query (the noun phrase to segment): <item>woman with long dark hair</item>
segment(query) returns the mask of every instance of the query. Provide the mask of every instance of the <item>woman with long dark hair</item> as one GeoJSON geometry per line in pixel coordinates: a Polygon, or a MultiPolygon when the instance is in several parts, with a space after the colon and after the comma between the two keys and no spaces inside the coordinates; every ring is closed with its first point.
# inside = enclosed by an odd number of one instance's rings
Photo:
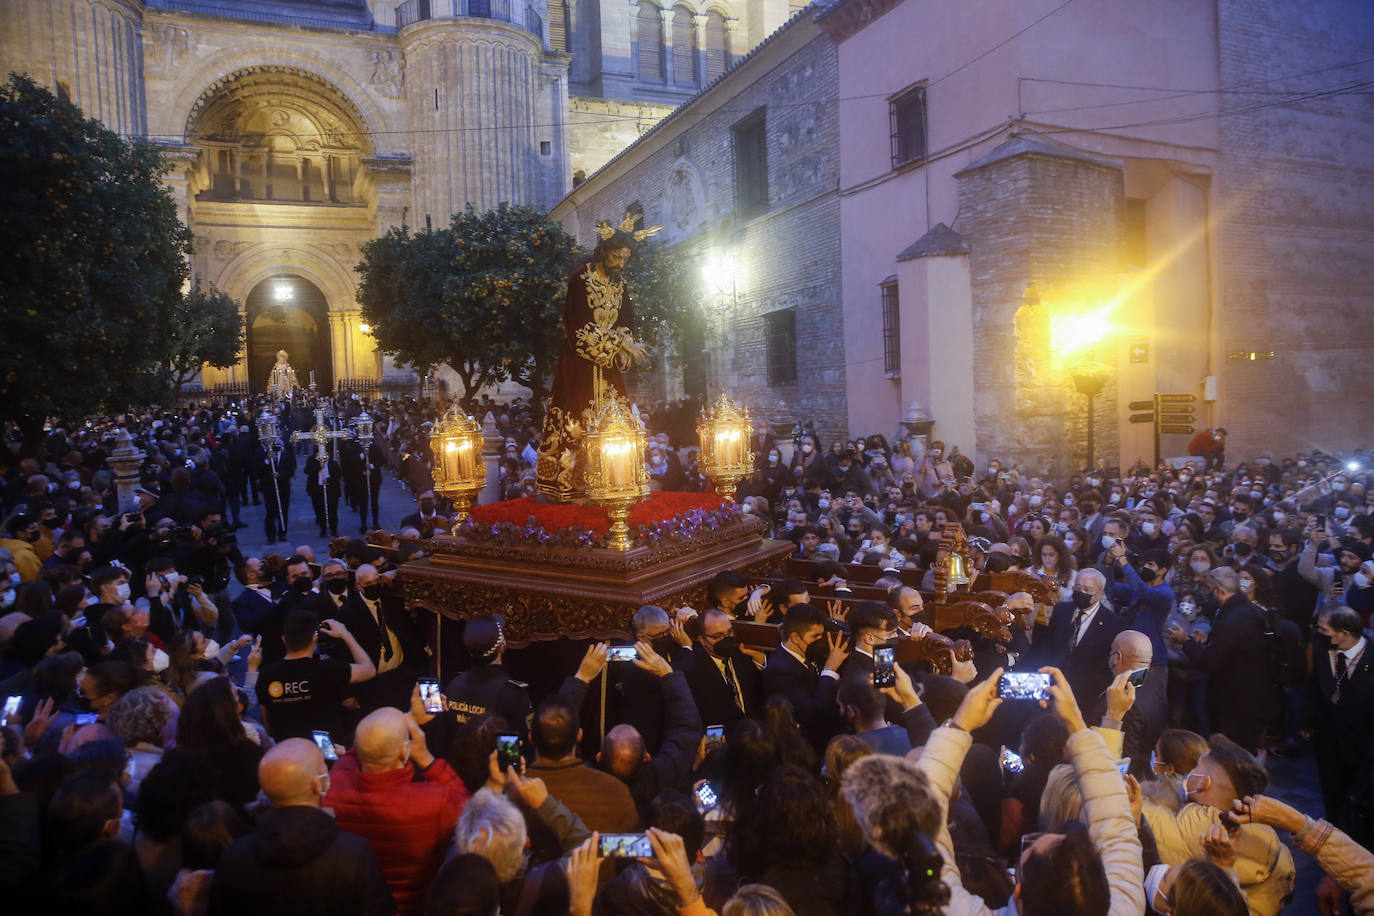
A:
{"type": "Polygon", "coordinates": [[[256,798],[258,791],[257,767],[263,753],[262,749],[250,739],[240,718],[238,699],[231,682],[223,676],[209,680],[194,689],[187,697],[180,714],[177,727],[177,747],[205,753],[217,771],[222,783],[225,799],[239,808],[256,798]]]}

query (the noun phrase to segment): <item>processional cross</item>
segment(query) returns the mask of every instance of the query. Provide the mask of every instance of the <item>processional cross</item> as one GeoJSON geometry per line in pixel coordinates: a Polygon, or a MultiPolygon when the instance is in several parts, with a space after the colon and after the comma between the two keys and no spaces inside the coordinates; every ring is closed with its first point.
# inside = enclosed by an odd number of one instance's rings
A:
{"type": "Polygon", "coordinates": [[[329,473],[329,441],[350,437],[350,430],[332,430],[327,427],[324,408],[317,406],[314,411],[315,419],[314,429],[309,432],[298,432],[291,434],[295,442],[312,441],[316,444],[320,465],[321,485],[325,491],[325,504],[326,524],[331,526],[334,520],[328,518],[329,504],[327,489],[329,473]]]}

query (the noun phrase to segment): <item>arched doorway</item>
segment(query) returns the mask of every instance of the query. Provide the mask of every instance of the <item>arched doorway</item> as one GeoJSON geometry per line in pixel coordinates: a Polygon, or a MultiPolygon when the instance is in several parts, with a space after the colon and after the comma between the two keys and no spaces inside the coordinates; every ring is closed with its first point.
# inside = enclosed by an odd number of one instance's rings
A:
{"type": "Polygon", "coordinates": [[[278,350],[284,349],[302,387],[310,384],[312,370],[319,392],[331,392],[333,388],[332,363],[327,301],[317,286],[299,276],[279,275],[264,280],[251,291],[245,303],[247,331],[247,365],[252,393],[263,393],[278,350]]]}

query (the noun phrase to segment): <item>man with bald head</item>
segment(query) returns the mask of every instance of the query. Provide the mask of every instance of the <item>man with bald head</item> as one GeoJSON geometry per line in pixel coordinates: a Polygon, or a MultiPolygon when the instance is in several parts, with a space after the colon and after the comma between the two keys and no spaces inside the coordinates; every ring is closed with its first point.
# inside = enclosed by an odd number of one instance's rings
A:
{"type": "Polygon", "coordinates": [[[364,563],[355,570],[354,587],[341,606],[339,618],[355,636],[377,671],[376,678],[364,685],[359,685],[355,694],[360,708],[364,713],[386,706],[404,709],[418,673],[415,663],[419,657],[410,620],[401,601],[395,597],[377,568],[370,563],[364,563]]]}
{"type": "MultiPolygon", "coordinates": [[[[1116,685],[1135,674],[1137,680],[1143,675],[1144,679],[1136,688],[1133,703],[1120,721],[1103,721],[1104,727],[1121,729],[1124,736],[1122,756],[1131,758],[1130,772],[1139,779],[1151,778],[1151,753],[1161,733],[1168,725],[1167,665],[1152,666],[1153,646],[1148,634],[1132,629],[1119,632],[1112,641],[1107,663],[1116,685]]],[[[1099,714],[1105,717],[1108,704],[1105,693],[1089,706],[1090,715],[1099,714]]]]}
{"type": "Polygon", "coordinates": [[[259,816],[252,831],[232,844],[222,855],[211,886],[208,912],[214,916],[251,913],[255,916],[299,916],[303,913],[354,913],[379,916],[396,912],[392,896],[372,848],[365,838],[344,831],[321,805],[332,778],[321,752],[311,741],[293,737],[278,744],[263,755],[258,769],[259,783],[273,807],[259,816]]]}
{"type": "MultiPolygon", "coordinates": [[[[470,794],[457,774],[445,761],[436,759],[426,746],[425,736],[414,719],[394,708],[382,707],[364,717],[356,728],[353,747],[334,765],[325,804],[333,809],[339,828],[366,837],[377,857],[400,914],[421,912],[428,886],[442,863],[445,849],[470,794]]],[[[417,687],[413,701],[423,714],[417,687]]]]}

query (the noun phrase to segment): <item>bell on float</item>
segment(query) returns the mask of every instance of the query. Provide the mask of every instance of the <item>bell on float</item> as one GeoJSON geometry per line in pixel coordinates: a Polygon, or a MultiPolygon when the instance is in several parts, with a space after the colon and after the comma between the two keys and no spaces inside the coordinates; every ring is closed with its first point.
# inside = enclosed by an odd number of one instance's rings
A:
{"type": "Polygon", "coordinates": [[[956,552],[951,552],[947,564],[947,583],[951,586],[967,585],[971,582],[967,569],[967,562],[963,556],[956,552]]]}

